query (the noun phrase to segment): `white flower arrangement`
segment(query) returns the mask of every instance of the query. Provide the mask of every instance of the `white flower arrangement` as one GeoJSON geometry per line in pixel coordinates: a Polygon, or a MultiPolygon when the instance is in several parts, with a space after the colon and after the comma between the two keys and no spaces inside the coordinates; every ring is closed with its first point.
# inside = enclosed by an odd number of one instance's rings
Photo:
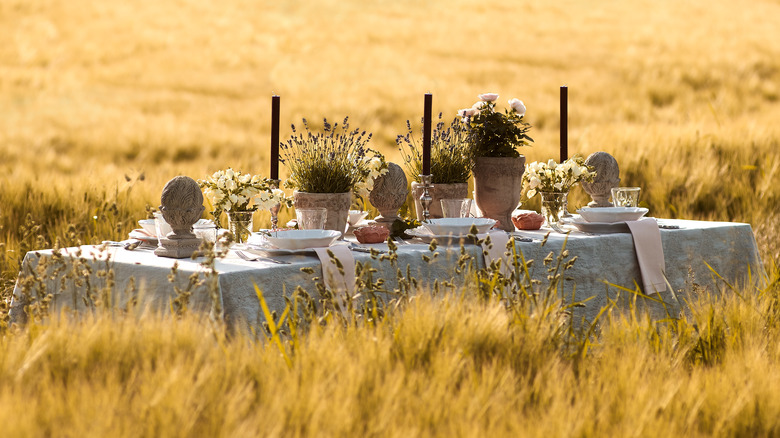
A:
{"type": "Polygon", "coordinates": [[[229,167],[227,170],[221,170],[216,172],[207,179],[198,181],[205,198],[213,208],[212,214],[218,223],[222,211],[254,211],[258,209],[268,209],[277,204],[292,205],[292,199],[286,196],[283,191],[273,186],[272,181],[259,175],[244,174],[229,167]]]}
{"type": "Polygon", "coordinates": [[[526,193],[527,198],[531,198],[539,192],[567,192],[581,181],[585,181],[592,182],[593,178],[596,174],[591,167],[586,166],[582,157],[577,155],[559,164],[552,159],[546,162],[534,162],[527,164],[523,176],[523,180],[527,185],[528,189],[526,193]]]}

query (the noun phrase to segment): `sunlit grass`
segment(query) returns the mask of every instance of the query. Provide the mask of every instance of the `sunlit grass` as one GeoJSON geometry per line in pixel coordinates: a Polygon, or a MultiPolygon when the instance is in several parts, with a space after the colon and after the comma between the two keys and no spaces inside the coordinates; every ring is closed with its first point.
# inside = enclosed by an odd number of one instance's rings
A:
{"type": "MultiPolygon", "coordinates": [[[[743,221],[752,224],[766,268],[773,272],[780,261],[778,191],[780,136],[780,27],[780,4],[773,0],[729,1],[535,2],[486,3],[462,0],[419,2],[302,1],[294,2],[143,0],[125,3],[52,0],[3,0],[0,9],[0,295],[9,297],[25,250],[122,239],[158,203],[162,186],[176,174],[200,178],[227,167],[268,175],[271,93],[282,95],[282,140],[290,136],[289,123],[307,119],[349,120],[374,134],[370,145],[400,164],[395,138],[422,115],[423,93],[434,94],[434,111],[449,117],[487,91],[524,100],[535,146],[524,151],[529,161],[558,158],[558,86],[569,85],[569,153],[611,152],[620,162],[622,185],[642,186],[642,201],[656,217],[743,221]]],[[[777,283],[761,294],[744,290],[742,297],[701,297],[686,320],[658,325],[641,314],[625,320],[615,314],[604,320],[587,356],[568,355],[551,333],[512,323],[517,316],[471,295],[430,298],[423,294],[373,328],[328,326],[304,336],[290,369],[274,345],[239,335],[230,339],[195,313],[180,319],[112,319],[105,316],[21,328],[0,337],[0,402],[5,435],[133,436],[384,435],[392,436],[777,435],[780,405],[773,391],[778,380],[777,283]]],[[[588,197],[578,188],[569,199],[582,206],[588,197]]],[[[257,215],[255,223],[268,223],[266,212],[257,215]]]]}

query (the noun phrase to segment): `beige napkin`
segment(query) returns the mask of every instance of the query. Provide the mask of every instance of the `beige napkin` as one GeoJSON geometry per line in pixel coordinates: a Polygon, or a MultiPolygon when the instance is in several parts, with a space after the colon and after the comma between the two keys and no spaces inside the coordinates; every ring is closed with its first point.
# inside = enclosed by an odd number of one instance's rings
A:
{"type": "Polygon", "coordinates": [[[501,273],[507,277],[511,271],[511,256],[506,256],[506,246],[509,239],[509,234],[503,231],[495,230],[487,234],[478,234],[477,237],[481,240],[485,240],[486,236],[490,236],[491,245],[489,245],[485,242],[482,243],[483,254],[485,255],[485,261],[487,267],[494,261],[501,260],[501,273]]]}
{"type": "Polygon", "coordinates": [[[323,280],[328,288],[334,291],[351,293],[354,289],[355,283],[355,262],[353,254],[347,245],[337,244],[327,247],[314,248],[322,264],[323,280]],[[330,251],[334,254],[335,258],[339,260],[343,267],[343,275],[328,253],[330,251]]]}
{"type": "Polygon", "coordinates": [[[633,238],[639,266],[643,281],[644,291],[647,294],[652,294],[658,292],[666,291],[665,268],[664,256],[660,233],[656,220],[652,218],[646,218],[638,221],[626,221],[633,238]]]}

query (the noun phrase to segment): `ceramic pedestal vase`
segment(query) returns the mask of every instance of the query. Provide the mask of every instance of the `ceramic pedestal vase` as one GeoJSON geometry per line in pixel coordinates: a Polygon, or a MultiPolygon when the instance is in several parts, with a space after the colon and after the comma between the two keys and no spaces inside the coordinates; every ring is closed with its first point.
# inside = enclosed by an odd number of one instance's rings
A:
{"type": "Polygon", "coordinates": [[[228,229],[233,235],[237,243],[245,243],[253,231],[253,211],[227,211],[228,221],[228,229]]]}
{"type": "Polygon", "coordinates": [[[520,200],[522,189],[522,176],[524,172],[525,160],[524,156],[518,157],[483,157],[477,158],[473,169],[475,201],[483,216],[499,221],[501,230],[514,231],[514,226],[511,220],[511,215],[518,205],[520,200]]]}
{"type": "MultiPolygon", "coordinates": [[[[434,183],[432,189],[428,191],[433,200],[430,207],[430,218],[443,218],[440,200],[445,199],[468,198],[468,183],[454,183],[440,184],[434,183]]],[[[412,182],[412,192],[415,202],[417,220],[421,221],[423,211],[420,199],[423,192],[422,184],[416,182],[412,182]]]]}
{"type": "Polygon", "coordinates": [[[560,226],[560,221],[567,211],[567,200],[568,192],[540,192],[541,200],[541,213],[545,218],[549,227],[558,232],[564,233],[560,226]]]}
{"type": "Polygon", "coordinates": [[[325,229],[339,231],[343,234],[346,230],[349,211],[352,196],[351,192],[337,193],[312,193],[295,191],[293,195],[294,199],[294,206],[297,208],[306,208],[321,207],[327,209],[327,216],[325,224],[325,229]]]}

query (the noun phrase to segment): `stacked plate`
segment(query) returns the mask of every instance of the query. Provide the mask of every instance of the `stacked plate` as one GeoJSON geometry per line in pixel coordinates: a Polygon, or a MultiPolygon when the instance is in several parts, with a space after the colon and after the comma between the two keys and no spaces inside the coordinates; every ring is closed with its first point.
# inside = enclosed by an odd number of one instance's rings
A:
{"type": "Polygon", "coordinates": [[[407,234],[419,238],[424,241],[429,242],[435,238],[440,243],[446,243],[454,238],[467,236],[470,232],[472,227],[476,227],[477,233],[486,233],[495,225],[496,221],[488,218],[441,218],[437,219],[432,219],[418,227],[412,230],[408,230],[407,234]]]}
{"type": "Polygon", "coordinates": [[[245,247],[249,250],[254,249],[262,251],[269,254],[277,254],[279,255],[312,252],[313,248],[330,246],[335,240],[341,236],[340,232],[333,230],[285,230],[281,231],[269,231],[254,233],[250,236],[245,247]]]}
{"type": "Polygon", "coordinates": [[[594,208],[582,208],[577,211],[581,218],[575,218],[569,222],[581,231],[593,233],[626,233],[630,231],[625,221],[635,221],[640,219],[649,211],[647,208],[635,207],[598,207],[594,208]]]}

